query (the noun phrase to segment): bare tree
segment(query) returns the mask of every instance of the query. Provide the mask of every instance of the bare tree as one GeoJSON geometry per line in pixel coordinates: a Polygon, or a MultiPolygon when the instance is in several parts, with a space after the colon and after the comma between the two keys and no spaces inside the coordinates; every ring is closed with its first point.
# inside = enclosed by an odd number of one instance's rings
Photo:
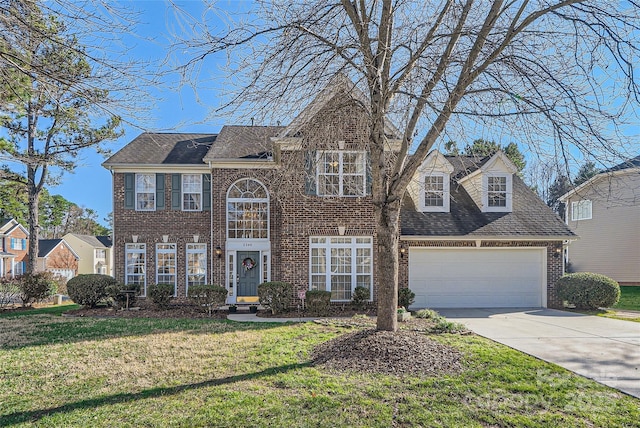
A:
{"type": "Polygon", "coordinates": [[[178,50],[191,49],[193,59],[182,67],[186,79],[194,83],[201,77],[203,60],[210,57],[221,60],[227,55],[229,86],[236,85],[219,108],[239,115],[251,110],[251,117],[283,118],[300,107],[299,100],[308,99],[338,73],[346,74],[366,95],[365,107],[368,114],[368,134],[378,249],[378,330],[396,330],[400,204],[407,187],[423,159],[441,138],[462,141],[506,135],[528,145],[530,152],[554,153],[569,162],[577,152],[604,160],[624,158],[631,142],[625,140],[624,127],[638,103],[640,94],[634,64],[638,64],[639,6],[634,0],[609,4],[598,1],[562,0],[501,1],[445,0],[311,1],[303,3],[273,0],[260,2],[254,9],[235,15],[210,5],[201,22],[182,14],[190,31],[175,45],[178,50]],[[384,154],[389,142],[384,123],[389,119],[402,131],[402,144],[390,167],[384,154]],[[229,24],[227,29],[211,28],[207,13],[214,13],[229,24]]]}
{"type": "Polygon", "coordinates": [[[28,272],[33,272],[38,251],[40,197],[45,185],[55,180],[56,175],[75,168],[79,151],[89,148],[102,152],[107,152],[101,144],[121,135],[122,115],[128,115],[129,122],[144,119],[144,109],[141,93],[150,81],[145,79],[148,73],[143,72],[144,62],[134,63],[123,61],[117,53],[116,40],[104,36],[130,29],[132,23],[126,14],[118,15],[118,9],[110,7],[108,3],[85,3],[66,1],[41,2],[33,0],[8,0],[0,3],[0,144],[0,178],[24,184],[28,195],[28,223],[30,235],[28,272]]]}

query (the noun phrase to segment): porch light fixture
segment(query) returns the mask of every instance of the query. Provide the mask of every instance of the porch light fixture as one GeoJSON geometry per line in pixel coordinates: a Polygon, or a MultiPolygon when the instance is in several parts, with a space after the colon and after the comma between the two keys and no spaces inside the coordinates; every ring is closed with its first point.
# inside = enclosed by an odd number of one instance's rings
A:
{"type": "Polygon", "coordinates": [[[401,246],[400,249],[400,254],[401,258],[404,258],[404,256],[406,252],[406,248],[401,246]]]}
{"type": "Polygon", "coordinates": [[[562,248],[558,247],[559,248],[556,248],[554,252],[554,256],[555,258],[559,258],[562,252],[562,248]]]}
{"type": "Polygon", "coordinates": [[[218,257],[216,258],[221,258],[222,254],[222,250],[220,246],[217,246],[214,251],[216,256],[218,257]]]}
{"type": "Polygon", "coordinates": [[[132,235],[132,241],[133,243],[137,243],[138,239],[138,235],[132,235]]]}

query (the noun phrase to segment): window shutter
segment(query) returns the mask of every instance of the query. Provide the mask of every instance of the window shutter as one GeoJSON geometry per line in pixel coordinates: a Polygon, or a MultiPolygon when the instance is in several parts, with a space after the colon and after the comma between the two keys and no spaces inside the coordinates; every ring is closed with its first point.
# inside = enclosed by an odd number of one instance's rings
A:
{"type": "Polygon", "coordinates": [[[11,249],[15,249],[15,238],[10,238],[10,247],[11,249]]]}
{"type": "Polygon", "coordinates": [[[367,151],[365,158],[365,164],[366,182],[365,195],[371,195],[372,193],[372,181],[371,162],[370,155],[367,151]]]}
{"type": "Polygon", "coordinates": [[[27,242],[26,244],[27,240],[26,239],[22,239],[22,250],[26,250],[27,248],[27,242]]]}
{"type": "Polygon", "coordinates": [[[316,150],[305,151],[305,194],[310,195],[317,195],[316,180],[316,150]]]}
{"type": "Polygon", "coordinates": [[[172,181],[171,198],[171,210],[181,210],[181,174],[172,174],[171,183],[172,181]]]}
{"type": "Polygon", "coordinates": [[[207,211],[211,210],[211,174],[203,174],[202,177],[202,204],[203,210],[207,211]]]}
{"type": "Polygon", "coordinates": [[[135,177],[133,173],[124,173],[124,185],[125,189],[124,206],[125,209],[135,209],[135,177]]]}
{"type": "Polygon", "coordinates": [[[156,174],[156,209],[161,210],[165,208],[165,174],[156,174]]]}

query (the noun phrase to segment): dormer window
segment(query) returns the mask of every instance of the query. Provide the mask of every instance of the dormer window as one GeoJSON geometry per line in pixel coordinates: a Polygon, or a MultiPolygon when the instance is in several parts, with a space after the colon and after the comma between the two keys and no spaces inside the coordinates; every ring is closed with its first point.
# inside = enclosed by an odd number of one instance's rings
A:
{"type": "Polygon", "coordinates": [[[484,212],[512,212],[512,174],[488,173],[483,176],[483,202],[484,212]]]}
{"type": "Polygon", "coordinates": [[[444,173],[432,173],[423,176],[421,184],[422,189],[420,202],[421,204],[421,211],[426,212],[449,212],[450,189],[449,180],[449,175],[444,173]]]}

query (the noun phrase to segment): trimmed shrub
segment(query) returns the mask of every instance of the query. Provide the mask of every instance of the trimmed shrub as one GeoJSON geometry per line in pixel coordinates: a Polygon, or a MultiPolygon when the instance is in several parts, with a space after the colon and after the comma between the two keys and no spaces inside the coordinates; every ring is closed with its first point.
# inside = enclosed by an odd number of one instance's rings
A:
{"type": "Polygon", "coordinates": [[[28,274],[18,277],[18,285],[20,292],[18,297],[21,299],[23,307],[29,306],[36,302],[44,300],[50,297],[57,292],[56,282],[53,279],[53,274],[49,272],[40,272],[33,274],[28,274]]]}
{"type": "Polygon", "coordinates": [[[258,285],[258,294],[261,306],[271,309],[272,314],[280,313],[289,307],[293,294],[293,287],[291,284],[284,282],[279,282],[276,281],[272,282],[266,282],[258,285]]]}
{"type": "Polygon", "coordinates": [[[306,303],[307,309],[312,315],[323,316],[328,315],[330,306],[331,295],[331,291],[315,290],[310,290],[306,292],[306,303]]]}
{"type": "Polygon", "coordinates": [[[106,291],[109,298],[109,304],[113,307],[119,309],[129,307],[134,307],[137,302],[137,298],[140,292],[141,286],[138,284],[121,284],[117,283],[107,287],[106,291]]]}
{"type": "Polygon", "coordinates": [[[200,308],[206,310],[211,315],[213,309],[216,309],[225,303],[228,292],[226,288],[218,285],[191,285],[188,290],[188,296],[191,301],[200,308]]]}
{"type": "Polygon", "coordinates": [[[620,288],[618,283],[614,280],[603,275],[593,273],[582,272],[576,273],[566,274],[555,283],[555,288],[559,298],[571,304],[575,305],[575,308],[593,310],[602,307],[610,307],[614,305],[618,302],[620,295],[620,288]]]}
{"type": "Polygon", "coordinates": [[[361,286],[357,286],[354,291],[352,298],[352,304],[356,310],[364,310],[366,307],[370,299],[370,291],[368,288],[361,286]]]}
{"type": "Polygon", "coordinates": [[[466,325],[459,323],[450,321],[443,317],[439,316],[435,321],[435,323],[431,330],[434,333],[458,333],[466,331],[466,325]]]}
{"type": "Polygon", "coordinates": [[[151,301],[158,307],[164,309],[170,306],[171,299],[174,294],[174,284],[156,284],[150,286],[148,290],[148,295],[151,301]]]}
{"type": "Polygon", "coordinates": [[[405,288],[399,288],[398,291],[398,306],[408,309],[410,305],[414,303],[415,299],[415,293],[410,290],[411,289],[405,288]]]}
{"type": "Polygon", "coordinates": [[[430,319],[436,319],[441,318],[441,315],[437,312],[433,310],[429,309],[421,309],[414,313],[415,318],[430,319]]]}
{"type": "Polygon", "coordinates": [[[13,303],[19,297],[20,293],[19,281],[14,278],[0,278],[0,310],[4,309],[9,305],[13,303]]]}
{"type": "Polygon", "coordinates": [[[109,296],[108,289],[112,286],[117,284],[116,279],[108,275],[98,274],[82,274],[70,279],[67,283],[67,289],[69,296],[75,303],[86,306],[93,307],[102,302],[107,302],[109,296]]]}

